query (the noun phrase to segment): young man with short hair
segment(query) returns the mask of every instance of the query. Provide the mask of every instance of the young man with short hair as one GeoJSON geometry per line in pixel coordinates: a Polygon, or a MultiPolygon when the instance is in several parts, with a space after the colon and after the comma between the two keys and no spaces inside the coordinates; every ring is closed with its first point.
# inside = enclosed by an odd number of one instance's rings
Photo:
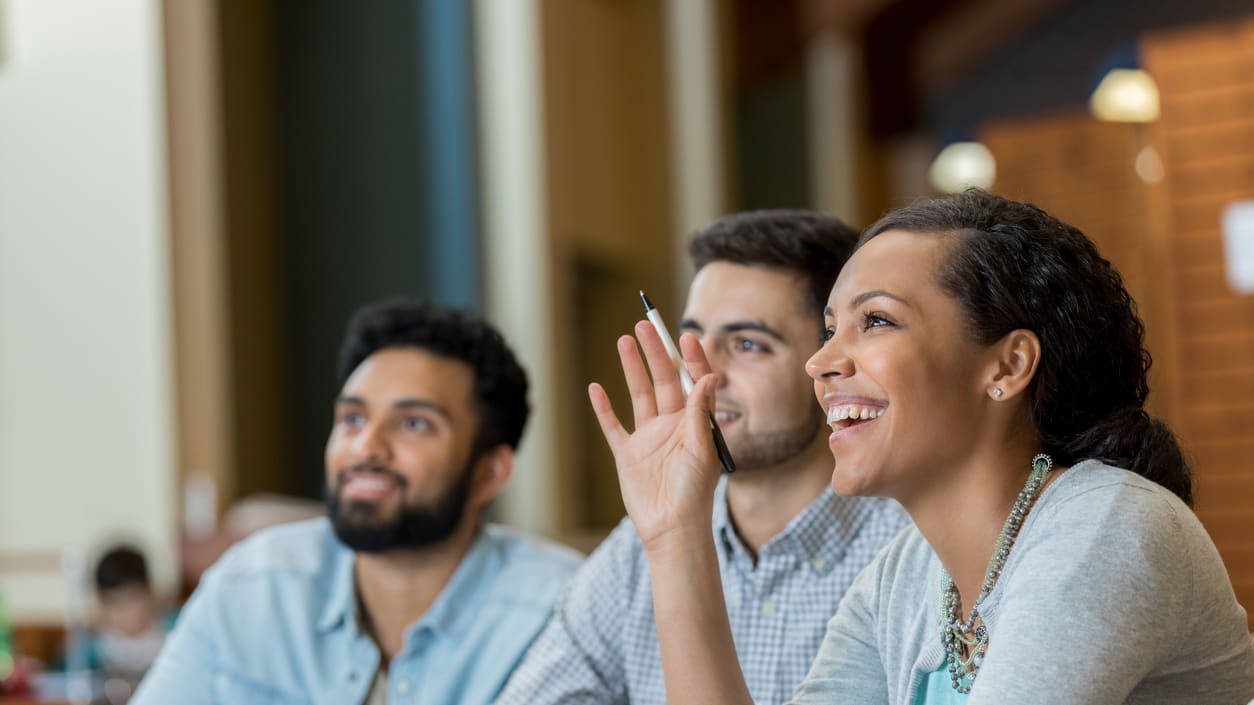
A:
{"type": "MultiPolygon", "coordinates": [[[[826,422],[803,364],[819,347],[828,292],[859,234],[834,218],[801,211],[764,211],[724,217],[696,236],[688,250],[696,271],[678,329],[698,335],[714,370],[724,378],[716,393],[716,418],[738,468],[717,489],[713,524],[731,625],[742,667],[755,702],[766,705],[789,700],[817,654],[826,622],[857,573],[909,520],[892,500],[837,497],[830,487],[832,469],[826,422]]],[[[579,571],[543,634],[538,638],[498,699],[498,705],[554,705],[561,703],[660,705],[667,702],[653,613],[649,572],[638,534],[625,518],[579,571]]]]}

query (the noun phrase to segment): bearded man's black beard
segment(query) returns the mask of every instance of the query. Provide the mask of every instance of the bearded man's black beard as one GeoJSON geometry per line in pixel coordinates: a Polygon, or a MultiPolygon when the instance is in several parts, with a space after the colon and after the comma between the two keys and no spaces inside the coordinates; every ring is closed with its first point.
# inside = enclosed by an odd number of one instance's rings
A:
{"type": "MultiPolygon", "coordinates": [[[[470,490],[474,463],[472,459],[442,495],[432,502],[421,505],[408,504],[403,499],[399,510],[390,516],[376,516],[374,505],[364,502],[342,501],[341,493],[342,483],[337,479],[327,487],[325,498],[327,513],[337,538],[355,552],[378,553],[399,549],[417,549],[437,544],[449,538],[462,522],[470,490]]],[[[409,483],[405,477],[385,467],[373,466],[355,466],[343,472],[377,472],[386,475],[397,483],[399,491],[403,498],[409,483]]]]}

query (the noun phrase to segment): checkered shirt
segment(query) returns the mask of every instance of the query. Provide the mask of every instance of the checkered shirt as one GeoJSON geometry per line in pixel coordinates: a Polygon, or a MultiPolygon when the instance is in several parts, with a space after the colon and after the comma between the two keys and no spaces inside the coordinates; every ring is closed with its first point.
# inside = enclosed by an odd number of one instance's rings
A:
{"type": "MultiPolygon", "coordinates": [[[[727,509],[725,481],[718,486],[713,525],[730,623],[743,674],[757,705],[774,705],[788,701],[808,671],[823,639],[827,623],[856,576],[909,521],[894,500],[838,497],[828,488],[761,549],[756,563],[735,532],[727,509]]],[[[667,702],[653,611],[649,569],[638,534],[625,518],[580,568],[544,631],[536,640],[496,701],[497,705],[617,704],[662,705],[667,702]]]]}

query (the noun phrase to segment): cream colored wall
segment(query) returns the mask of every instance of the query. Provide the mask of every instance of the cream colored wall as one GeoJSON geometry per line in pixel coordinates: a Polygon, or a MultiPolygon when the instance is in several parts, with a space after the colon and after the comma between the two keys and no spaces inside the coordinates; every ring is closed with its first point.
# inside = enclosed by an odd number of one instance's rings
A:
{"type": "Polygon", "coordinates": [[[558,439],[554,385],[544,383],[554,376],[554,334],[550,266],[551,250],[545,186],[546,175],[538,0],[477,0],[474,6],[477,85],[480,115],[484,269],[486,318],[498,326],[528,371],[532,384],[530,420],[517,457],[515,473],[499,504],[500,519],[507,524],[554,536],[561,530],[556,506],[558,439]]]}
{"type": "MultiPolygon", "coordinates": [[[[175,529],[172,404],[161,20],[159,0],[3,0],[4,55],[0,60],[0,554],[57,553],[66,548],[91,553],[113,537],[133,538],[148,551],[160,585],[172,585],[175,529]]],[[[58,615],[65,596],[58,578],[0,575],[0,591],[18,618],[58,615]]]]}
{"type": "Polygon", "coordinates": [[[727,210],[725,187],[726,176],[724,108],[726,101],[720,74],[719,25],[719,8],[713,0],[665,0],[666,60],[671,179],[673,260],[676,291],[686,291],[693,274],[687,252],[690,236],[725,214],[727,210]]]}

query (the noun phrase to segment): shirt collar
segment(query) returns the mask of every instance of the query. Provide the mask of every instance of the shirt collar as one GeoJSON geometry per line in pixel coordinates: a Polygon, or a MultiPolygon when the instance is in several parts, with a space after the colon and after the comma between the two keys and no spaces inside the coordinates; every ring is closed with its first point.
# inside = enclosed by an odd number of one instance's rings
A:
{"type": "MultiPolygon", "coordinates": [[[[862,499],[837,496],[828,485],[809,505],[792,519],[783,530],[764,545],[760,553],[764,555],[774,552],[796,551],[802,559],[824,573],[843,557],[849,543],[857,534],[861,526],[872,511],[872,503],[862,499]]],[[[726,496],[727,478],[722,477],[716,489],[713,516],[713,524],[716,540],[729,558],[742,554],[747,557],[748,553],[735,531],[726,496]]]]}
{"type": "Polygon", "coordinates": [[[828,567],[843,558],[849,544],[857,534],[869,513],[872,505],[864,499],[837,496],[830,486],[825,487],[819,497],[789,523],[782,535],[794,537],[807,561],[823,560],[828,567]]]}
{"type": "MultiPolygon", "coordinates": [[[[428,626],[436,631],[457,634],[464,630],[477,612],[476,606],[487,597],[492,588],[492,581],[487,578],[502,559],[491,536],[491,528],[486,528],[479,536],[435,601],[423,616],[407,630],[406,641],[417,627],[428,626]]],[[[317,624],[319,629],[325,631],[347,624],[355,633],[365,634],[359,615],[354,571],[355,553],[340,544],[329,573],[330,582],[327,601],[317,624]]]]}
{"type": "Polygon", "coordinates": [[[504,559],[502,550],[493,536],[491,527],[485,527],[435,601],[419,621],[411,626],[406,636],[407,643],[414,629],[428,626],[435,631],[451,635],[458,635],[466,631],[479,613],[479,609],[495,590],[496,583],[493,579],[504,559]]]}
{"type": "Polygon", "coordinates": [[[317,625],[319,630],[326,631],[346,623],[353,627],[355,631],[361,632],[357,617],[354,569],[354,553],[336,540],[331,565],[327,573],[329,584],[327,588],[327,599],[317,625]]]}

